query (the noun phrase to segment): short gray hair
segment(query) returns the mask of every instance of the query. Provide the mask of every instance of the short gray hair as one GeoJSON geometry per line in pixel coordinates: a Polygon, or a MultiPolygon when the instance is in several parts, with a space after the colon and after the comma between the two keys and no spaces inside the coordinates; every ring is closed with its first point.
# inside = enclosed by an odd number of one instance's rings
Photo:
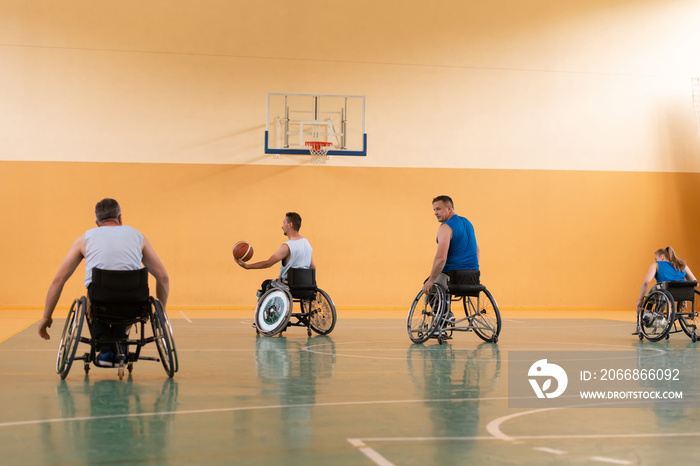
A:
{"type": "Polygon", "coordinates": [[[117,201],[113,199],[109,198],[105,198],[96,204],[95,209],[95,214],[98,224],[100,224],[107,220],[112,219],[117,219],[121,213],[120,207],[117,201]]]}

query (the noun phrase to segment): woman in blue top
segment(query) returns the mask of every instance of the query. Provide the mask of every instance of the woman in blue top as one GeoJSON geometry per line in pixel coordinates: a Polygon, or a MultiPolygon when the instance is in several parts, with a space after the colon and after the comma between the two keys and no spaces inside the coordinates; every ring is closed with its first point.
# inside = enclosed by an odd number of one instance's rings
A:
{"type": "Polygon", "coordinates": [[[690,269],[683,260],[677,257],[672,247],[659,249],[655,253],[656,262],[652,263],[644,279],[637,304],[637,308],[641,310],[644,297],[652,280],[655,279],[657,283],[669,281],[695,281],[696,279],[690,269]]]}

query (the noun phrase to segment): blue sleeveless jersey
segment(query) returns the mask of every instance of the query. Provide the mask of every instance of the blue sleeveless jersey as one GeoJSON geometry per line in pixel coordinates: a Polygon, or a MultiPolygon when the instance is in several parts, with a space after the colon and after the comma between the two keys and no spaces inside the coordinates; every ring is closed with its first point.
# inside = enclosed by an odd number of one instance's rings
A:
{"type": "Polygon", "coordinates": [[[477,251],[477,244],[474,229],[471,223],[466,218],[455,215],[445,222],[452,230],[452,237],[449,248],[447,258],[443,271],[460,270],[479,270],[477,251]]]}
{"type": "Polygon", "coordinates": [[[684,281],[686,276],[686,272],[675,269],[671,263],[667,261],[657,261],[657,272],[655,278],[657,282],[676,281],[684,281]]]}

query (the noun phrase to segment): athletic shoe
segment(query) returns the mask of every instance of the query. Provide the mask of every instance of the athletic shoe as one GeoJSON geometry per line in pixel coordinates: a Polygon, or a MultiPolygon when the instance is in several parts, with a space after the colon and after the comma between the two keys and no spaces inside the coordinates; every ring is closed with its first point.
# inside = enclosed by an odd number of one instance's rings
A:
{"type": "Polygon", "coordinates": [[[114,367],[114,354],[110,352],[100,352],[97,356],[95,360],[95,365],[102,367],[114,367]]]}

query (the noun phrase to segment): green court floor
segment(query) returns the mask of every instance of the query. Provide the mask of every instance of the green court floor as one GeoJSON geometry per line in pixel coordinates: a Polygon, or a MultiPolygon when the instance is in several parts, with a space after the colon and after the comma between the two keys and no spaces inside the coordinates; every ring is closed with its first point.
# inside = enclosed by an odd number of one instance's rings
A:
{"type": "Polygon", "coordinates": [[[681,333],[659,343],[641,342],[629,334],[633,329],[629,322],[598,319],[548,319],[506,318],[498,345],[484,343],[471,333],[459,334],[441,346],[434,340],[416,346],[407,338],[404,319],[343,319],[342,313],[332,335],[307,337],[304,329],[292,328],[282,337],[256,337],[250,319],[172,319],[181,370],[170,380],[157,362],[138,361],[131,377],[120,382],[114,369],[93,368],[87,377],[78,363],[64,382],[53,371],[62,320],[55,322],[50,343],[38,339],[35,324],[0,343],[0,392],[4,401],[0,424],[3,465],[54,464],[219,464],[289,465],[329,464],[376,465],[481,464],[687,464],[700,458],[700,411],[697,406],[700,389],[700,343],[694,344],[681,333]],[[656,351],[670,364],[682,365],[684,399],[672,407],[626,408],[522,409],[508,408],[508,354],[517,350],[554,350],[601,351],[656,351]]]}

